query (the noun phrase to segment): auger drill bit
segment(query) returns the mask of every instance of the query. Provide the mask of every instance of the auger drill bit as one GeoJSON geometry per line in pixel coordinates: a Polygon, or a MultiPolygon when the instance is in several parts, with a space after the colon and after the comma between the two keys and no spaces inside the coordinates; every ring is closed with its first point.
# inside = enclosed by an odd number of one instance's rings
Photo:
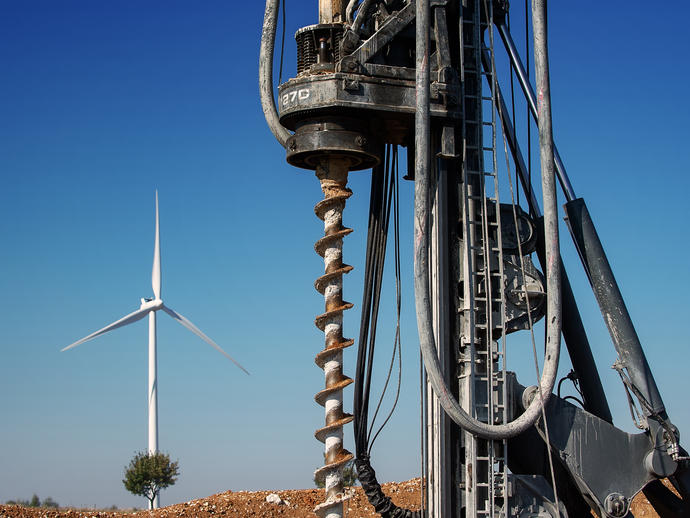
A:
{"type": "Polygon", "coordinates": [[[324,221],[325,235],[315,243],[315,251],[324,258],[325,272],[315,283],[315,288],[325,297],[325,312],[316,318],[315,325],[325,333],[325,349],[318,353],[315,359],[316,364],[325,371],[325,388],[316,394],[315,401],[325,407],[325,426],[316,431],[315,437],[325,444],[325,465],[315,472],[316,481],[325,481],[326,500],[314,509],[321,518],[340,518],[343,514],[343,501],[347,499],[343,489],[343,466],[353,458],[352,454],[343,448],[343,426],[353,420],[353,416],[343,412],[343,389],[354,381],[342,373],[342,350],[355,342],[342,336],[343,312],[354,305],[344,301],[342,293],[342,276],[352,270],[352,266],[344,264],[342,258],[342,239],[353,230],[342,226],[342,212],[352,191],[346,187],[349,161],[343,158],[323,158],[315,170],[326,198],[315,206],[315,214],[324,221]]]}

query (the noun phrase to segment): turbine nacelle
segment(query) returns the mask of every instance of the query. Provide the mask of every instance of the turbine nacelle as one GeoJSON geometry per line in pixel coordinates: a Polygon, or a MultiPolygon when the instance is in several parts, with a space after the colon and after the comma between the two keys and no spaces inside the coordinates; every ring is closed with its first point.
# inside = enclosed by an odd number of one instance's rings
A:
{"type": "Polygon", "coordinates": [[[149,299],[151,298],[141,298],[141,303],[140,310],[157,311],[163,307],[163,301],[159,298],[149,299]]]}

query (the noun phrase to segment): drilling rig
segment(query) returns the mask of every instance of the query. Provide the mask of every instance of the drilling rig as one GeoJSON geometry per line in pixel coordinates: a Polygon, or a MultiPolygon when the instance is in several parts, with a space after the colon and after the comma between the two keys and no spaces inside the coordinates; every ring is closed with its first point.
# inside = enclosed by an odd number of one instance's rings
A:
{"type": "Polygon", "coordinates": [[[688,454],[680,444],[680,433],[670,419],[584,200],[576,195],[552,136],[545,0],[531,0],[535,87],[509,30],[509,4],[502,0],[319,0],[314,24],[297,30],[297,72],[274,92],[273,73],[274,47],[280,0],[267,0],[261,44],[260,81],[262,107],[271,131],[285,149],[288,164],[315,172],[325,197],[315,205],[316,216],[324,222],[324,234],[314,246],[324,261],[324,272],[314,283],[326,304],[314,323],[324,334],[324,347],[316,351],[316,363],[324,372],[325,382],[314,398],[325,409],[325,424],[314,434],[324,445],[325,464],[314,475],[325,484],[325,500],[314,509],[320,517],[342,518],[348,497],[343,487],[342,468],[354,459],[364,492],[378,513],[385,517],[480,518],[518,518],[631,517],[630,500],[641,490],[661,517],[690,516],[688,454]],[[368,422],[371,362],[391,206],[398,211],[399,148],[406,148],[407,180],[414,182],[414,286],[419,344],[426,374],[424,474],[425,489],[422,510],[399,509],[381,490],[370,457],[368,422]],[[615,426],[559,248],[559,219],[563,215],[618,355],[614,367],[620,376],[638,433],[630,434],[615,426]],[[354,306],[343,297],[343,276],[353,269],[344,262],[344,239],[352,230],[342,225],[350,190],[347,185],[349,172],[370,169],[372,176],[364,293],[354,384],[353,415],[344,411],[343,390],[354,381],[344,373],[343,350],[355,343],[343,329],[343,313],[354,306]],[[538,129],[541,185],[536,188],[496,70],[497,52],[507,59],[538,129]],[[531,344],[538,384],[525,386],[507,363],[507,342],[519,338],[531,344]],[[563,397],[555,386],[562,342],[573,367],[567,378],[575,384],[580,397],[563,397]],[[343,449],[343,433],[352,421],[356,453],[343,449]],[[534,326],[542,326],[544,339],[537,340],[534,326]],[[566,203],[559,209],[558,188],[566,203]]]}

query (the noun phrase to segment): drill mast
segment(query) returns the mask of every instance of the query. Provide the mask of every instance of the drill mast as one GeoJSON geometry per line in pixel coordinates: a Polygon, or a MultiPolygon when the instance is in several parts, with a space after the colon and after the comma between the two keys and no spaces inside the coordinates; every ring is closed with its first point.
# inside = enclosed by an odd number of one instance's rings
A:
{"type": "MultiPolygon", "coordinates": [[[[343,427],[354,419],[357,467],[362,485],[376,511],[385,517],[481,518],[580,517],[592,511],[601,517],[630,517],[630,499],[641,489],[662,516],[690,516],[688,458],[665,408],[584,201],[576,196],[551,136],[550,108],[544,0],[532,0],[537,97],[506,25],[509,4],[502,0],[318,0],[318,23],[297,30],[297,75],[280,85],[276,104],[273,94],[273,51],[279,0],[267,0],[261,51],[261,101],[269,125],[293,166],[315,171],[325,197],[314,209],[324,224],[324,236],[315,245],[326,266],[315,287],[325,298],[325,311],[315,319],[325,338],[325,348],[315,357],[325,376],[325,386],[315,397],[325,410],[325,424],[315,435],[325,446],[325,464],[315,474],[326,486],[326,498],[315,510],[319,516],[342,518],[347,498],[343,488],[342,469],[354,456],[343,448],[343,427]],[[353,268],[344,263],[343,238],[352,231],[342,225],[349,172],[373,168],[374,179],[390,174],[389,157],[397,157],[397,147],[407,148],[408,176],[415,184],[415,293],[420,344],[427,374],[426,398],[425,509],[415,512],[397,508],[381,491],[369,458],[367,430],[368,380],[362,380],[367,344],[359,343],[354,416],[343,411],[343,389],[352,383],[342,364],[342,350],[354,343],[343,332],[343,312],[353,306],[343,299],[343,276],[353,268]],[[615,428],[587,338],[558,249],[558,208],[556,204],[556,177],[563,191],[568,225],[619,356],[616,366],[630,399],[640,408],[639,434],[629,434],[615,428]],[[496,70],[496,53],[504,50],[525,96],[525,102],[539,127],[543,200],[537,200],[496,70]],[[538,385],[526,387],[509,368],[506,343],[519,335],[533,344],[538,385]],[[562,334],[582,398],[578,406],[553,393],[562,334]],[[545,344],[536,343],[534,324],[543,319],[545,344]],[[659,482],[667,476],[680,498],[659,482]],[[545,350],[541,373],[536,356],[537,350],[545,350]],[[499,165],[500,147],[505,149],[506,166],[499,165]]],[[[377,276],[369,273],[369,264],[384,264],[374,245],[367,248],[367,282],[376,294],[377,276]]]]}

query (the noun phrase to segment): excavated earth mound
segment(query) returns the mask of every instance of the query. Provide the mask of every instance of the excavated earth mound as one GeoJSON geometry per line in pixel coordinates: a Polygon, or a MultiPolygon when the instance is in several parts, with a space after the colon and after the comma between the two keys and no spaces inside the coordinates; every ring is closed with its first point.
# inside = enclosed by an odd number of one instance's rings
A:
{"type": "MultiPolygon", "coordinates": [[[[65,509],[30,508],[15,506],[0,505],[0,518],[131,518],[135,517],[160,518],[230,517],[243,518],[255,517],[260,518],[316,518],[312,508],[324,499],[324,491],[316,489],[300,490],[260,491],[229,491],[204,498],[166,507],[153,511],[113,511],[65,509]]],[[[414,479],[404,482],[383,484],[384,491],[398,506],[415,510],[420,509],[420,479],[414,479]]],[[[374,518],[378,516],[368,502],[361,489],[358,487],[353,489],[353,496],[347,501],[345,517],[358,518],[374,518]]],[[[632,510],[635,517],[654,518],[658,516],[641,494],[633,502],[632,510]]]]}

